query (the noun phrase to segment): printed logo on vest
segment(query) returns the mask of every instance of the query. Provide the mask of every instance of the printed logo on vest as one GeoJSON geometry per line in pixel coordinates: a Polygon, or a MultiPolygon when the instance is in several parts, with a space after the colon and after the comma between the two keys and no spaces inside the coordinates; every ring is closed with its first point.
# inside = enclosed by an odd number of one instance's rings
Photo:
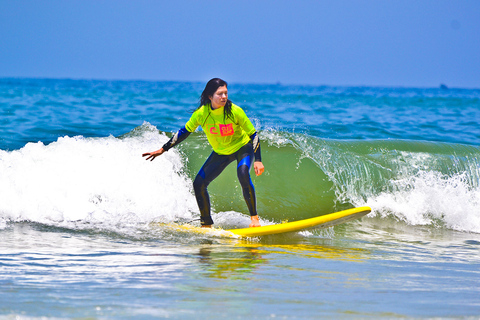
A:
{"type": "Polygon", "coordinates": [[[219,124],[219,127],[221,136],[230,136],[234,134],[233,125],[234,124],[230,124],[222,125],[224,124],[219,124]]]}

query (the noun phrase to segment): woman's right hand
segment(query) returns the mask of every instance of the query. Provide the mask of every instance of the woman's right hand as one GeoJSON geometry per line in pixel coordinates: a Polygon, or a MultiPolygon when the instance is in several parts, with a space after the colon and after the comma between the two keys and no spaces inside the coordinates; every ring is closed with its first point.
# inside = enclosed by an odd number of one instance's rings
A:
{"type": "Polygon", "coordinates": [[[162,148],[158,150],[153,152],[150,152],[142,154],[142,157],[149,156],[145,159],[148,160],[153,161],[156,157],[161,155],[166,151],[162,148]]]}

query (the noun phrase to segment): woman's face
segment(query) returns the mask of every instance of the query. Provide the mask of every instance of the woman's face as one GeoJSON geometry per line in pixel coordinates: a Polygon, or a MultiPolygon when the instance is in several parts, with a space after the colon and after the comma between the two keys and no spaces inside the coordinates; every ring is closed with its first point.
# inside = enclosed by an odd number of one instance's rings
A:
{"type": "Polygon", "coordinates": [[[228,91],[226,86],[220,86],[217,90],[213,95],[209,97],[211,101],[212,109],[216,109],[219,108],[224,107],[228,99],[228,91]]]}

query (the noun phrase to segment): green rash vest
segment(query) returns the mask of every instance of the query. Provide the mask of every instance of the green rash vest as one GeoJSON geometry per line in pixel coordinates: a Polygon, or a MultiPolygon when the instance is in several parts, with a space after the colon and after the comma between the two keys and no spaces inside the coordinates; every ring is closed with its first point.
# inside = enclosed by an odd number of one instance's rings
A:
{"type": "Polygon", "coordinates": [[[204,105],[194,112],[185,126],[186,130],[193,133],[200,125],[206,135],[209,142],[216,153],[222,155],[228,155],[232,154],[251,141],[250,136],[256,132],[254,127],[243,110],[238,106],[232,103],[232,111],[233,119],[224,116],[224,107],[216,109],[211,109],[211,104],[204,105]]]}

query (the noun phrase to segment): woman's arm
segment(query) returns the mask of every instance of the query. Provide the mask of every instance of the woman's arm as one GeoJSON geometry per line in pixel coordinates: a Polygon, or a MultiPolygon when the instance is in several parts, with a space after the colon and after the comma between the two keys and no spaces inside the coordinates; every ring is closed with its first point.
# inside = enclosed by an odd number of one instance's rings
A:
{"type": "Polygon", "coordinates": [[[190,135],[190,132],[184,127],[183,127],[176,133],[174,135],[168,142],[163,145],[163,147],[156,151],[142,154],[143,157],[148,156],[146,159],[147,160],[153,161],[157,156],[159,156],[184,140],[190,135]]]}
{"type": "Polygon", "coordinates": [[[174,135],[167,143],[166,142],[162,148],[166,151],[167,151],[171,148],[180,143],[184,140],[189,136],[191,132],[190,132],[184,127],[183,127],[176,133],[174,135]]]}

